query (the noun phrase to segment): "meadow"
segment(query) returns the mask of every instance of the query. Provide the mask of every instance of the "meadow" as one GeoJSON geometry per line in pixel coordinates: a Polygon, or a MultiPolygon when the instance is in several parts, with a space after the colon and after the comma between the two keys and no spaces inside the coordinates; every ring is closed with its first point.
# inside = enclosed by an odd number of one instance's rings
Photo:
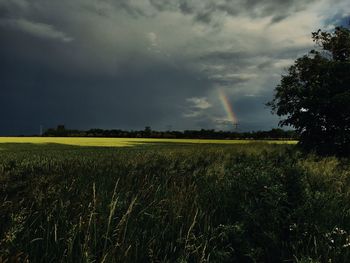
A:
{"type": "Polygon", "coordinates": [[[81,146],[109,147],[117,147],[134,146],[144,144],[149,144],[153,143],[160,144],[160,143],[167,144],[173,143],[180,144],[243,144],[250,143],[263,142],[277,144],[296,144],[298,141],[288,140],[260,140],[262,141],[254,140],[222,140],[200,139],[168,139],[146,138],[97,138],[75,137],[0,137],[0,143],[19,143],[42,144],[59,144],[81,146]]]}
{"type": "Polygon", "coordinates": [[[236,262],[350,262],[350,163],[348,158],[324,157],[300,152],[293,143],[276,142],[183,140],[78,138],[0,138],[0,262],[236,262]]]}

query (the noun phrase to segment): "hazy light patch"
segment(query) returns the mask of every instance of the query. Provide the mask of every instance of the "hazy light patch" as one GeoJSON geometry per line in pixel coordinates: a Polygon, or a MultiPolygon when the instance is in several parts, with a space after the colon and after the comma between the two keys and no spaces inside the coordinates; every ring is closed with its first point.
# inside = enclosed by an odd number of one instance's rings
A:
{"type": "Polygon", "coordinates": [[[204,111],[212,107],[212,104],[207,101],[209,100],[205,97],[193,97],[191,98],[187,98],[186,100],[190,105],[187,110],[188,111],[183,114],[183,117],[188,118],[194,118],[198,117],[203,116],[204,111]]]}
{"type": "Polygon", "coordinates": [[[244,94],[245,97],[260,97],[263,95],[255,94],[244,94]]]}
{"type": "Polygon", "coordinates": [[[199,111],[190,111],[192,112],[185,113],[184,112],[183,117],[188,118],[193,118],[201,116],[202,113],[199,111]]]}
{"type": "Polygon", "coordinates": [[[63,32],[62,32],[58,30],[53,26],[48,24],[36,22],[28,21],[30,20],[20,19],[7,19],[9,20],[4,20],[0,22],[1,24],[6,26],[7,25],[16,28],[25,32],[33,35],[39,37],[51,39],[57,39],[63,42],[70,42],[74,40],[74,39],[63,32]]]}
{"type": "Polygon", "coordinates": [[[151,46],[153,47],[157,47],[158,45],[157,41],[157,37],[156,33],[152,32],[149,32],[147,35],[149,41],[151,46]]]}
{"type": "Polygon", "coordinates": [[[293,59],[281,59],[273,63],[273,66],[277,68],[284,69],[285,69],[292,65],[294,61],[293,59]]]}
{"type": "Polygon", "coordinates": [[[199,109],[207,109],[213,106],[208,102],[207,98],[203,97],[194,97],[192,98],[188,98],[187,101],[191,103],[192,103],[192,107],[199,109]]]}

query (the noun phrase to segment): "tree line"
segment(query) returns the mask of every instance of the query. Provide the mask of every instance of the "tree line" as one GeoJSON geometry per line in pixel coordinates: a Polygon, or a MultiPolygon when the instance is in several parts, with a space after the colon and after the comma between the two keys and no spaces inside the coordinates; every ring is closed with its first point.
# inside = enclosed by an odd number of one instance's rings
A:
{"type": "Polygon", "coordinates": [[[176,131],[159,131],[153,130],[148,126],[141,130],[102,129],[77,130],[75,129],[66,129],[64,125],[60,125],[55,128],[51,128],[44,132],[43,136],[48,137],[107,137],[114,138],[112,137],[121,138],[162,138],[185,139],[257,139],[261,140],[266,139],[282,139],[289,140],[298,139],[296,133],[292,130],[286,130],[275,128],[268,131],[236,132],[238,131],[226,131],[211,129],[192,130],[176,131]]]}

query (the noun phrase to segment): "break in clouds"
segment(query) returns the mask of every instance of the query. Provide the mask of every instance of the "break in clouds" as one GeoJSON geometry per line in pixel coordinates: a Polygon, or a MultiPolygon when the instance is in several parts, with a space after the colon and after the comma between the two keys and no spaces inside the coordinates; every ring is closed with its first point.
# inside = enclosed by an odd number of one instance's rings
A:
{"type": "Polygon", "coordinates": [[[263,105],[272,98],[273,90],[285,70],[298,57],[304,54],[314,46],[311,40],[311,32],[320,28],[327,29],[346,22],[350,14],[350,7],[346,0],[290,0],[286,1],[272,0],[221,0],[217,1],[201,0],[186,1],[182,0],[70,0],[53,1],[39,0],[0,0],[0,110],[1,114],[0,135],[8,135],[38,133],[39,126],[50,127],[63,124],[71,128],[87,129],[96,127],[104,128],[141,129],[147,125],[155,129],[198,129],[203,128],[230,129],[227,113],[218,94],[223,91],[231,105],[242,130],[269,129],[277,125],[278,119],[263,105]]]}

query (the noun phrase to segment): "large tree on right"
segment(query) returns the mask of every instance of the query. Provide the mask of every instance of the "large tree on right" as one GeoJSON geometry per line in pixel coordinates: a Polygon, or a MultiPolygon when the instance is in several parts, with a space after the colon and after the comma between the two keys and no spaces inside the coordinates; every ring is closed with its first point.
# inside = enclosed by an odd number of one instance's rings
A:
{"type": "Polygon", "coordinates": [[[327,154],[350,154],[350,30],[343,27],[338,27],[332,32],[324,32],[320,30],[311,34],[317,47],[306,55],[297,59],[293,65],[288,69],[287,74],[283,75],[279,84],[276,86],[273,100],[266,104],[272,107],[272,111],[281,117],[280,125],[294,127],[299,136],[299,144],[305,149],[327,154]]]}

